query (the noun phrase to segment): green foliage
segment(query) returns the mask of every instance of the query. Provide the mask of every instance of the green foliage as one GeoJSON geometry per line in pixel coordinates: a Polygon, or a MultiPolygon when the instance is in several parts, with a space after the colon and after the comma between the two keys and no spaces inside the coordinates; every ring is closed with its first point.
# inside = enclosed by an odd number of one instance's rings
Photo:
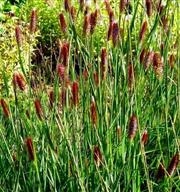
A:
{"type": "Polygon", "coordinates": [[[0,99],[0,190],[5,191],[114,191],[134,192],[180,191],[180,171],[179,167],[180,145],[180,101],[179,97],[180,81],[179,22],[179,2],[167,1],[162,15],[154,8],[151,16],[147,17],[145,5],[140,1],[132,1],[129,9],[120,14],[119,7],[119,1],[111,1],[114,13],[114,18],[116,23],[122,31],[118,30],[119,40],[115,46],[111,40],[107,41],[107,33],[109,25],[108,15],[103,2],[99,0],[96,5],[93,0],[89,8],[91,14],[96,6],[99,7],[100,15],[93,34],[83,35],[83,29],[84,13],[80,10],[79,1],[70,1],[77,11],[77,18],[73,23],[68,13],[64,11],[63,1],[42,1],[26,1],[17,12],[18,18],[7,18],[1,23],[0,48],[1,58],[0,65],[2,80],[2,90],[5,94],[0,99]],[[37,56],[34,50],[39,43],[48,47],[50,51],[54,51],[50,43],[54,43],[59,38],[61,50],[54,62],[60,64],[55,72],[51,68],[48,56],[40,50],[42,57],[41,63],[33,63],[37,70],[33,72],[32,56],[37,56]],[[19,89],[19,84],[9,96],[6,86],[12,88],[12,74],[14,70],[23,71],[25,68],[26,90],[19,89]],[[29,34],[30,15],[33,8],[37,10],[38,31],[34,34],[29,34]],[[22,48],[18,48],[14,33],[17,24],[17,20],[23,33],[23,39],[22,48]],[[61,32],[58,15],[61,11],[65,15],[68,27],[66,33],[61,32]],[[147,60],[139,59],[144,48],[154,55],[147,60]],[[147,20],[147,28],[144,35],[144,40],[139,38],[142,25],[147,20]],[[101,52],[103,46],[107,52],[107,57],[103,60],[101,52]],[[162,16],[168,17],[168,27],[164,25],[162,16]],[[62,53],[63,42],[69,42],[69,50],[66,46],[62,53]],[[52,76],[52,83],[47,85],[46,80],[52,76]],[[145,144],[143,137],[145,133],[149,136],[145,144]],[[50,73],[45,73],[44,68],[46,63],[50,73]],[[32,78],[40,80],[32,85],[32,78]],[[105,77],[101,74],[105,71],[105,77]]]}

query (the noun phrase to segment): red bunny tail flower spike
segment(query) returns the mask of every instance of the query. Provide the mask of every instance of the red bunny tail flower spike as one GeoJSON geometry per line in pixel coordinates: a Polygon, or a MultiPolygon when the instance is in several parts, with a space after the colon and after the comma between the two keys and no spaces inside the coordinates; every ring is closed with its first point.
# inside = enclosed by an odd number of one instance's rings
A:
{"type": "Polygon", "coordinates": [[[107,51],[106,48],[102,48],[101,53],[101,78],[104,79],[106,78],[107,71],[108,65],[107,55],[107,51]]]}
{"type": "Polygon", "coordinates": [[[90,27],[90,16],[88,14],[84,16],[83,30],[84,37],[85,35],[86,37],[89,33],[90,27]]]}
{"type": "Polygon", "coordinates": [[[134,115],[133,114],[130,118],[129,125],[128,135],[129,139],[133,140],[136,134],[138,128],[138,124],[137,117],[134,115]]]}
{"type": "Polygon", "coordinates": [[[146,11],[149,18],[152,14],[152,0],[146,0],[145,4],[146,6],[146,11]]]}
{"type": "Polygon", "coordinates": [[[30,33],[35,33],[36,32],[37,22],[37,10],[33,9],[31,13],[31,19],[29,29],[30,33]]]}
{"type": "Polygon", "coordinates": [[[29,18],[31,18],[30,23],[30,28],[29,26],[30,33],[35,33],[37,25],[37,12],[34,8],[31,13],[31,17],[29,18]]]}
{"type": "Polygon", "coordinates": [[[60,60],[64,66],[67,66],[68,65],[69,55],[70,46],[69,42],[63,42],[61,46],[60,47],[60,60]]]}
{"type": "Polygon", "coordinates": [[[130,90],[132,90],[133,86],[134,86],[135,78],[134,70],[134,66],[130,63],[128,66],[128,85],[130,90]]]}
{"type": "Polygon", "coordinates": [[[91,13],[90,16],[90,33],[93,34],[95,28],[97,23],[98,11],[96,8],[95,12],[91,13]]]}
{"type": "Polygon", "coordinates": [[[94,158],[95,164],[99,167],[101,165],[102,161],[102,155],[99,147],[98,146],[94,146],[94,158]]]}
{"type": "Polygon", "coordinates": [[[62,32],[65,33],[67,29],[67,26],[64,15],[63,13],[60,13],[59,16],[60,27],[62,32]]]}
{"type": "Polygon", "coordinates": [[[109,25],[107,36],[107,40],[109,41],[112,37],[112,30],[113,22],[110,22],[109,25]]]}
{"type": "Polygon", "coordinates": [[[146,31],[147,31],[148,24],[147,21],[144,21],[141,28],[139,35],[139,40],[142,41],[144,39],[146,31]]]}
{"type": "Polygon", "coordinates": [[[20,90],[24,91],[26,87],[26,83],[24,77],[21,73],[17,72],[14,72],[13,77],[13,84],[15,88],[18,87],[19,87],[20,90]]]}
{"type": "Polygon", "coordinates": [[[141,139],[141,143],[144,145],[146,145],[148,141],[148,134],[147,130],[145,130],[142,135],[141,139]]]}
{"type": "Polygon", "coordinates": [[[36,113],[39,119],[42,120],[43,116],[43,112],[41,104],[39,99],[36,99],[34,102],[35,107],[36,111],[36,113]]]}
{"type": "Polygon", "coordinates": [[[179,154],[177,153],[176,153],[171,160],[169,165],[167,169],[167,171],[170,177],[171,176],[172,176],[176,169],[180,160],[179,154]]]}
{"type": "Polygon", "coordinates": [[[117,22],[113,22],[112,25],[112,40],[114,47],[117,45],[119,38],[119,27],[117,22]]]}
{"type": "Polygon", "coordinates": [[[64,7],[66,12],[70,12],[70,6],[71,8],[70,4],[70,0],[64,0],[64,7]]]}
{"type": "Polygon", "coordinates": [[[90,107],[90,114],[91,120],[94,126],[95,125],[97,124],[97,112],[96,105],[94,99],[94,97],[92,97],[92,99],[90,107]]]}
{"type": "Polygon", "coordinates": [[[159,180],[163,179],[165,175],[165,170],[164,166],[160,163],[156,176],[156,179],[159,180]]]}
{"type": "Polygon", "coordinates": [[[8,118],[10,116],[10,112],[8,106],[8,105],[4,99],[2,99],[4,98],[0,99],[0,104],[3,110],[4,116],[8,118]]]}
{"type": "Polygon", "coordinates": [[[35,152],[33,144],[33,141],[31,137],[27,137],[25,140],[25,146],[26,146],[29,157],[29,159],[30,161],[34,161],[35,159],[35,152]]]}
{"type": "Polygon", "coordinates": [[[72,92],[72,99],[73,105],[77,106],[79,102],[79,86],[77,82],[75,82],[77,81],[73,82],[71,90],[72,92]]]}
{"type": "Polygon", "coordinates": [[[161,53],[156,52],[155,54],[154,52],[153,59],[153,67],[155,72],[158,76],[162,76],[163,72],[163,63],[162,58],[160,54],[161,53]]]}
{"type": "Polygon", "coordinates": [[[70,9],[70,15],[72,19],[72,21],[75,21],[76,17],[76,10],[74,6],[71,6],[70,9]]]}
{"type": "Polygon", "coordinates": [[[17,26],[16,26],[15,30],[15,34],[17,45],[20,47],[22,44],[22,32],[19,25],[17,26]]]}
{"type": "Polygon", "coordinates": [[[57,73],[60,79],[63,80],[65,79],[66,75],[66,69],[64,65],[60,64],[58,64],[57,67],[56,71],[57,69],[57,73]]]}

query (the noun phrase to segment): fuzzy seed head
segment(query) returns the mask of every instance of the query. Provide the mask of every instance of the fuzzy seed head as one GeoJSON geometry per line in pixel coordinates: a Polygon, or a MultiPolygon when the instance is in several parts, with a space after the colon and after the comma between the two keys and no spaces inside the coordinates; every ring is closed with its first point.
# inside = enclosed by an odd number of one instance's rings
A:
{"type": "Polygon", "coordinates": [[[13,84],[15,88],[18,87],[19,87],[20,90],[24,91],[26,87],[26,83],[24,77],[21,73],[17,72],[14,72],[13,77],[13,84]]]}
{"type": "Polygon", "coordinates": [[[162,76],[163,72],[163,63],[162,58],[160,54],[161,53],[156,52],[155,54],[154,52],[153,61],[153,67],[155,72],[158,76],[162,76]]]}
{"type": "Polygon", "coordinates": [[[70,6],[71,8],[70,1],[71,0],[64,0],[64,7],[66,12],[70,12],[70,6]]]}
{"type": "Polygon", "coordinates": [[[163,165],[164,164],[160,164],[156,175],[156,179],[159,180],[163,179],[165,175],[165,169],[163,165]]]}
{"type": "Polygon", "coordinates": [[[137,117],[134,115],[133,114],[130,118],[129,123],[129,128],[128,135],[129,139],[133,140],[136,134],[136,132],[138,128],[138,124],[137,117]]]}
{"type": "Polygon", "coordinates": [[[22,32],[19,25],[18,26],[17,25],[15,29],[15,33],[16,41],[19,48],[22,44],[22,32]]]}
{"type": "Polygon", "coordinates": [[[99,147],[98,146],[94,146],[94,158],[95,164],[99,167],[101,165],[102,161],[102,155],[99,147]]]}
{"type": "Polygon", "coordinates": [[[78,82],[74,81],[71,88],[72,94],[72,101],[74,106],[77,106],[79,102],[79,86],[78,82]]]}
{"type": "Polygon", "coordinates": [[[88,14],[84,16],[83,30],[84,37],[85,36],[87,36],[90,30],[90,16],[88,14]]]}
{"type": "Polygon", "coordinates": [[[107,78],[106,77],[108,66],[107,52],[106,48],[102,48],[101,53],[101,78],[103,79],[107,78]]]}
{"type": "Polygon", "coordinates": [[[141,28],[139,35],[139,40],[142,41],[144,39],[146,31],[147,31],[148,24],[147,21],[144,21],[141,28]]]}
{"type": "Polygon", "coordinates": [[[8,105],[4,99],[2,97],[0,100],[0,104],[2,108],[4,116],[7,118],[10,116],[10,113],[8,105]]]}
{"type": "Polygon", "coordinates": [[[65,66],[69,65],[68,64],[69,58],[70,44],[67,42],[65,42],[61,45],[60,50],[60,62],[65,66]]]}
{"type": "Polygon", "coordinates": [[[35,153],[33,143],[33,141],[31,137],[29,137],[25,139],[25,146],[26,146],[29,157],[30,162],[31,161],[34,161],[35,159],[35,153]]]}
{"type": "Polygon", "coordinates": [[[97,124],[97,111],[95,101],[93,96],[92,99],[90,107],[90,113],[92,124],[95,125],[97,124]]]}
{"type": "Polygon", "coordinates": [[[134,85],[135,77],[134,70],[134,66],[130,63],[128,66],[128,86],[131,91],[134,85]]]}
{"type": "Polygon", "coordinates": [[[174,174],[174,173],[177,167],[180,160],[179,154],[177,153],[176,153],[171,160],[169,165],[167,169],[167,171],[170,177],[171,176],[174,174]]]}
{"type": "Polygon", "coordinates": [[[117,45],[119,38],[119,27],[117,22],[113,22],[112,27],[112,40],[114,47],[117,45]]]}
{"type": "Polygon", "coordinates": [[[144,145],[146,145],[148,141],[148,134],[147,130],[145,130],[142,135],[141,139],[141,143],[144,145]]]}
{"type": "Polygon", "coordinates": [[[95,27],[97,23],[98,11],[96,8],[95,12],[91,13],[90,16],[90,33],[93,34],[95,27]]]}
{"type": "Polygon", "coordinates": [[[29,27],[30,33],[35,33],[37,25],[37,12],[34,8],[31,13],[30,20],[31,18],[30,23],[30,29],[29,27]]]}
{"type": "Polygon", "coordinates": [[[152,0],[146,0],[145,2],[146,6],[146,11],[149,18],[152,14],[152,0]]]}
{"type": "Polygon", "coordinates": [[[65,33],[67,29],[67,26],[65,18],[63,13],[60,13],[59,16],[60,27],[62,32],[65,33]]]}
{"type": "Polygon", "coordinates": [[[42,120],[43,118],[43,112],[41,104],[39,99],[36,99],[34,102],[36,113],[39,119],[42,120]]]}

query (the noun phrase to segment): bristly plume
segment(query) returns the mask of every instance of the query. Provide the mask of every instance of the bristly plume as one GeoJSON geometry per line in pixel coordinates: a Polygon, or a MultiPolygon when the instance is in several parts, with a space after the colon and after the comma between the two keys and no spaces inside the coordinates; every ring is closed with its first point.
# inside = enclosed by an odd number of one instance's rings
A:
{"type": "Polygon", "coordinates": [[[89,33],[90,29],[90,16],[88,14],[84,16],[83,30],[84,37],[85,35],[86,37],[89,33]]]}
{"type": "Polygon", "coordinates": [[[128,86],[131,91],[134,86],[135,80],[135,78],[134,68],[133,64],[130,63],[128,66],[128,86]]]}
{"type": "Polygon", "coordinates": [[[171,176],[172,176],[176,169],[180,160],[179,155],[180,154],[176,153],[171,160],[169,166],[168,165],[167,171],[170,177],[171,176]]]}
{"type": "Polygon", "coordinates": [[[10,113],[8,105],[4,99],[2,97],[0,100],[0,104],[3,110],[3,112],[4,116],[8,118],[10,115],[10,113]]]}
{"type": "Polygon", "coordinates": [[[63,80],[66,78],[66,69],[64,65],[62,64],[58,64],[57,67],[57,73],[60,79],[63,80]]]}
{"type": "Polygon", "coordinates": [[[29,26],[30,33],[35,33],[37,25],[37,12],[34,8],[31,13],[30,20],[31,18],[30,23],[30,28],[29,26]]]}
{"type": "Polygon", "coordinates": [[[64,0],[64,8],[66,12],[70,12],[70,6],[71,8],[70,1],[71,0],[64,0]]]}
{"type": "Polygon", "coordinates": [[[68,64],[69,58],[70,45],[69,42],[63,42],[61,46],[60,47],[60,62],[65,66],[69,65],[68,64]]]}
{"type": "Polygon", "coordinates": [[[165,175],[165,169],[162,163],[160,163],[156,176],[156,179],[159,180],[163,179],[165,175]]]}
{"type": "Polygon", "coordinates": [[[65,33],[67,29],[67,26],[65,18],[63,13],[60,13],[59,16],[60,27],[62,32],[65,33]]]}
{"type": "Polygon", "coordinates": [[[156,52],[155,54],[154,52],[153,61],[153,66],[154,70],[157,75],[157,76],[161,77],[163,74],[163,63],[162,58],[160,54],[161,53],[156,52]]]}
{"type": "Polygon", "coordinates": [[[112,37],[112,32],[113,22],[110,22],[109,25],[107,36],[107,40],[109,41],[112,37]]]}
{"type": "Polygon", "coordinates": [[[36,113],[39,119],[42,120],[44,115],[43,112],[43,110],[39,99],[36,99],[34,102],[36,113]]]}
{"type": "Polygon", "coordinates": [[[117,45],[119,38],[119,27],[117,22],[113,22],[112,25],[112,40],[114,47],[117,45]]]}
{"type": "Polygon", "coordinates": [[[29,158],[30,161],[34,161],[35,159],[35,152],[33,144],[33,141],[31,137],[27,137],[25,140],[25,146],[26,146],[29,158]]]}
{"type": "Polygon", "coordinates": [[[90,107],[90,114],[91,120],[94,126],[95,125],[97,124],[97,113],[96,104],[93,96],[92,99],[90,107]]]}
{"type": "Polygon", "coordinates": [[[144,21],[141,28],[139,35],[139,40],[142,41],[144,39],[146,31],[147,31],[148,24],[147,21],[144,21]]]}
{"type": "Polygon", "coordinates": [[[102,161],[102,155],[99,147],[98,146],[94,146],[94,158],[95,164],[99,167],[101,165],[102,161]]]}
{"type": "Polygon", "coordinates": [[[93,74],[93,78],[96,86],[99,86],[100,82],[99,75],[97,71],[96,70],[93,74]]]}
{"type": "Polygon", "coordinates": [[[141,138],[141,144],[146,145],[148,141],[148,134],[147,130],[144,130],[144,131],[141,138]]]}
{"type": "Polygon", "coordinates": [[[101,62],[100,66],[101,70],[101,78],[104,79],[106,78],[106,76],[108,68],[108,63],[107,52],[106,48],[102,48],[101,53],[101,62]]]}
{"type": "Polygon", "coordinates": [[[26,87],[26,83],[23,75],[19,72],[14,72],[13,77],[13,84],[14,88],[19,87],[20,90],[24,91],[26,87]]]}
{"type": "Polygon", "coordinates": [[[66,88],[62,87],[60,97],[60,104],[63,108],[66,104],[67,96],[67,92],[66,88]]]}
{"type": "Polygon", "coordinates": [[[94,13],[93,11],[90,15],[90,33],[93,34],[95,28],[97,23],[98,12],[97,8],[94,13]]]}
{"type": "Polygon", "coordinates": [[[130,118],[129,122],[129,126],[128,135],[129,139],[133,140],[136,134],[138,127],[138,121],[136,116],[134,115],[133,114],[130,118]]]}
{"type": "Polygon", "coordinates": [[[15,33],[16,41],[19,48],[22,44],[22,32],[19,25],[17,25],[15,29],[15,33]]]}
{"type": "Polygon", "coordinates": [[[74,106],[77,106],[79,102],[79,86],[78,82],[74,81],[71,88],[72,94],[72,102],[74,106]]]}
{"type": "Polygon", "coordinates": [[[152,14],[152,0],[146,0],[145,4],[146,6],[146,11],[149,18],[152,14]]]}
{"type": "Polygon", "coordinates": [[[74,6],[71,6],[70,9],[70,15],[72,19],[72,21],[75,21],[76,17],[76,10],[74,6]]]}

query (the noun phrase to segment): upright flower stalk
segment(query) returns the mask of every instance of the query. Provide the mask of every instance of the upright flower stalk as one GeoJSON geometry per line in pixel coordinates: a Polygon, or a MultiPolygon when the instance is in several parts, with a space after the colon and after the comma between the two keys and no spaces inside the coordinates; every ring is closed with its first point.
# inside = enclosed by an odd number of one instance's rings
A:
{"type": "Polygon", "coordinates": [[[59,19],[60,27],[61,31],[65,34],[67,29],[67,26],[64,14],[62,13],[59,14],[59,19]]]}
{"type": "Polygon", "coordinates": [[[74,81],[72,84],[72,89],[71,87],[72,95],[72,102],[74,106],[77,106],[79,102],[79,86],[78,82],[74,81]]]}
{"type": "Polygon", "coordinates": [[[37,22],[37,10],[35,9],[33,9],[31,13],[30,20],[30,25],[29,29],[31,34],[35,33],[36,32],[37,22]]]}
{"type": "Polygon", "coordinates": [[[27,137],[25,140],[25,146],[26,146],[29,158],[30,161],[34,161],[35,159],[35,152],[33,144],[33,141],[31,137],[27,137]]]}
{"type": "Polygon", "coordinates": [[[93,96],[92,98],[90,108],[90,115],[92,123],[94,126],[97,124],[97,113],[96,104],[93,96]]]}
{"type": "Polygon", "coordinates": [[[35,107],[36,113],[39,119],[42,120],[44,115],[43,112],[42,106],[40,101],[41,100],[37,99],[34,101],[34,105],[35,107]]]}

